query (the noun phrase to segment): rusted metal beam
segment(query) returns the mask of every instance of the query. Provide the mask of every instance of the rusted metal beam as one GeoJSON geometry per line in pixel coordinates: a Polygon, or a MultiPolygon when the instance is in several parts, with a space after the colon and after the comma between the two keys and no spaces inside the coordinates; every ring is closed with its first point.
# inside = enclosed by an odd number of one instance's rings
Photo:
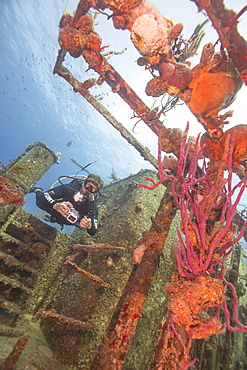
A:
{"type": "Polygon", "coordinates": [[[166,147],[161,148],[165,151],[174,153],[178,158],[181,144],[181,135],[177,135],[177,130],[170,129],[165,127],[159,118],[159,114],[154,114],[154,111],[147,106],[121,76],[106,59],[100,53],[90,50],[85,49],[82,53],[82,55],[91,68],[95,70],[100,76],[100,82],[104,81],[111,87],[113,92],[118,94],[130,107],[143,122],[145,122],[150,129],[157,135],[162,137],[162,142],[166,141],[170,144],[166,147]]]}
{"type": "Polygon", "coordinates": [[[132,339],[135,333],[137,324],[147,297],[152,280],[153,281],[163,248],[169,232],[172,221],[176,213],[173,199],[167,191],[162,200],[161,204],[156,216],[155,222],[149,231],[145,232],[142,239],[139,244],[144,244],[147,248],[139,265],[134,267],[111,321],[105,334],[104,339],[100,347],[92,365],[91,370],[106,369],[122,369],[123,364],[129,351],[132,339]],[[160,226],[158,229],[157,224],[160,226]]]}
{"type": "MultiPolygon", "coordinates": [[[[81,54],[90,67],[96,71],[100,75],[98,83],[102,83],[105,81],[112,89],[116,93],[125,101],[141,120],[143,120],[154,133],[162,138],[162,150],[168,153],[174,153],[178,158],[182,139],[181,130],[166,128],[158,117],[161,116],[149,108],[132,89],[122,77],[113,67],[101,54],[97,47],[84,48],[81,54]]],[[[72,20],[71,27],[78,22],[79,18],[87,13],[91,7],[95,7],[96,10],[102,6],[98,3],[94,5],[88,0],[80,0],[72,20]]],[[[94,30],[94,34],[97,35],[97,34],[94,30]]]]}

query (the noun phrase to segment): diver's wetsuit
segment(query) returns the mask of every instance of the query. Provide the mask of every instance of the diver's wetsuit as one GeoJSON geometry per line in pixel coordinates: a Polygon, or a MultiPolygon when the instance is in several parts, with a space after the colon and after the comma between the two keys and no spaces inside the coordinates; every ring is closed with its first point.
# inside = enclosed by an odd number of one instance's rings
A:
{"type": "Polygon", "coordinates": [[[80,215],[79,221],[85,216],[91,219],[91,228],[87,230],[88,234],[93,235],[95,234],[97,230],[98,210],[92,195],[88,197],[84,197],[84,201],[76,201],[74,198],[81,188],[82,182],[75,180],[70,183],[65,185],[60,185],[52,189],[45,192],[39,191],[36,192],[36,203],[38,207],[47,212],[52,216],[51,222],[56,222],[61,225],[68,225],[79,226],[72,223],[51,207],[56,203],[66,201],[70,202],[80,215]],[[68,190],[68,187],[73,188],[68,190]]]}

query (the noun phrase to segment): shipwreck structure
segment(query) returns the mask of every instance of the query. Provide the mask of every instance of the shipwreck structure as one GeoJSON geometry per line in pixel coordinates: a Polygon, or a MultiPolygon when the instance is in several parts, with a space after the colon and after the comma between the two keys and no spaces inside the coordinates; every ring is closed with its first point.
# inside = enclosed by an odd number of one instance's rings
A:
{"type": "MultiPolygon", "coordinates": [[[[163,328],[160,322],[165,322],[167,317],[167,306],[163,286],[170,282],[175,266],[173,246],[176,235],[176,228],[180,221],[170,195],[164,186],[157,187],[153,192],[138,186],[145,176],[159,180],[155,172],[142,169],[139,173],[104,187],[98,203],[100,212],[98,232],[94,238],[76,228],[71,237],[53,228],[24,211],[20,206],[5,203],[1,204],[0,255],[1,312],[0,341],[1,345],[0,358],[2,369],[23,369],[30,367],[37,369],[99,369],[155,369],[157,365],[156,353],[163,328]],[[108,357],[116,360],[116,364],[110,364],[108,357]],[[161,246],[159,250],[153,248],[157,243],[161,246]],[[149,250],[142,247],[150,242],[149,250]],[[126,337],[131,339],[126,347],[126,337]]],[[[228,335],[219,335],[206,342],[202,340],[198,341],[192,349],[192,354],[197,360],[198,369],[217,369],[220,362],[225,369],[244,369],[246,361],[246,334],[228,332],[228,335]]],[[[29,178],[23,182],[18,178],[18,185],[26,193],[32,184],[38,181],[48,168],[57,161],[56,155],[42,143],[35,143],[10,164],[8,171],[25,173],[24,179],[29,178]],[[46,167],[38,175],[33,169],[38,167],[36,162],[46,157],[46,167]]],[[[230,281],[237,287],[241,319],[245,319],[247,300],[245,285],[246,279],[246,264],[241,257],[241,247],[237,247],[230,281]]]]}
{"type": "MultiPolygon", "coordinates": [[[[139,268],[139,264],[133,262],[133,251],[144,232],[150,228],[156,228],[155,217],[164,193],[164,187],[158,188],[152,194],[147,190],[137,186],[144,176],[157,176],[153,171],[143,170],[138,173],[104,188],[99,201],[100,214],[99,223],[99,231],[95,239],[77,229],[71,237],[49,226],[26,212],[19,206],[5,203],[1,203],[1,271],[0,275],[1,291],[1,327],[0,331],[1,351],[1,369],[21,369],[31,365],[38,369],[45,367],[51,369],[90,368],[108,329],[108,325],[111,320],[115,321],[121,302],[122,293],[133,278],[138,280],[144,272],[139,268]]],[[[28,192],[31,186],[38,181],[57,159],[56,155],[42,143],[32,145],[14,161],[10,164],[6,173],[15,185],[21,188],[23,193],[28,192]],[[13,175],[16,171],[25,174],[23,183],[19,177],[17,183],[13,175]],[[46,168],[41,167],[45,156],[46,168]],[[34,169],[42,169],[39,176],[34,169]]],[[[164,269],[160,277],[163,282],[155,287],[151,296],[152,310],[158,309],[158,319],[154,320],[155,314],[152,319],[155,333],[163,313],[163,283],[170,280],[170,264],[169,251],[164,260],[168,267],[164,269]]],[[[133,285],[125,293],[146,296],[158,265],[159,255],[154,256],[153,266],[147,266],[151,275],[132,291],[133,285]]],[[[153,345],[151,339],[147,345],[146,358],[153,345]]],[[[168,242],[170,245],[175,233],[174,228],[168,242]]]]}
{"type": "Polygon", "coordinates": [[[194,1],[200,10],[204,9],[218,33],[221,46],[220,56],[211,43],[204,46],[199,64],[191,69],[187,59],[194,54],[202,37],[200,25],[189,44],[179,38],[183,25],[164,18],[149,0],[120,1],[112,0],[80,0],[74,14],[63,13],[59,26],[59,52],[53,71],[63,78],[95,108],[101,113],[142,156],[154,166],[155,171],[145,170],[104,187],[98,203],[100,212],[98,233],[92,238],[78,229],[69,237],[22,210],[23,197],[57,159],[56,155],[42,143],[36,143],[1,172],[0,279],[1,324],[0,331],[2,369],[100,369],[105,370],[204,369],[245,370],[247,361],[246,345],[247,337],[246,313],[247,307],[246,282],[246,254],[238,243],[243,236],[246,240],[247,218],[237,212],[237,206],[247,184],[247,125],[238,125],[224,132],[223,127],[232,111],[219,116],[220,110],[229,106],[246,79],[246,42],[237,32],[237,21],[247,8],[243,8],[238,14],[225,8],[222,1],[194,1]],[[101,37],[94,30],[90,8],[101,11],[109,8],[114,27],[131,32],[131,40],[141,55],[137,63],[152,71],[152,78],[146,86],[146,94],[155,97],[169,94],[168,105],[183,100],[205,130],[201,139],[188,138],[188,125],[185,131],[166,128],[160,118],[167,107],[150,110],[101,53],[101,37]],[[97,84],[107,83],[134,111],[136,115],[158,136],[158,160],[89,92],[96,80],[78,81],[63,64],[67,52],[74,58],[83,57],[86,62],[99,76],[97,84]],[[241,180],[236,186],[232,185],[232,173],[236,172],[241,180]],[[211,161],[199,166],[198,161],[203,156],[211,161]],[[175,155],[162,158],[161,151],[175,155]]]}

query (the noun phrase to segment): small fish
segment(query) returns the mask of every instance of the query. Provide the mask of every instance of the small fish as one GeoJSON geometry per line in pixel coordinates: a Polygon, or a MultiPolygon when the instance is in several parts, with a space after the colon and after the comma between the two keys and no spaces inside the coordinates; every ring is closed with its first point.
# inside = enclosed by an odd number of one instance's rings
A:
{"type": "Polygon", "coordinates": [[[65,145],[68,147],[70,147],[72,143],[72,141],[70,141],[65,145]]]}

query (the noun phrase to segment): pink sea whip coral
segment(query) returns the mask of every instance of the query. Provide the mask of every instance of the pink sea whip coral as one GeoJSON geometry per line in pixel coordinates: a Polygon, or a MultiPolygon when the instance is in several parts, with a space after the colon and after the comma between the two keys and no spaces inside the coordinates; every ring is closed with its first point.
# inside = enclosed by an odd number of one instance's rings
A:
{"type": "Polygon", "coordinates": [[[205,162],[200,172],[198,169],[198,160],[201,155],[201,151],[198,138],[195,144],[194,155],[188,167],[186,159],[191,148],[188,144],[186,147],[187,132],[188,126],[181,147],[181,153],[177,168],[177,176],[169,174],[165,176],[160,151],[158,160],[160,164],[158,172],[160,179],[156,184],[151,178],[145,178],[153,183],[151,187],[144,185],[139,185],[149,189],[153,189],[165,180],[172,180],[171,188],[174,198],[180,210],[182,221],[180,230],[178,230],[179,246],[177,249],[177,262],[179,274],[184,277],[192,278],[215,272],[214,267],[223,263],[231,251],[232,246],[241,238],[247,223],[246,222],[240,234],[235,238],[233,238],[235,230],[232,221],[233,216],[247,183],[246,179],[241,180],[237,185],[232,188],[232,173],[231,164],[232,153],[234,146],[234,140],[230,142],[230,135],[225,142],[225,148],[222,160],[222,164],[221,168],[217,169],[217,175],[214,166],[206,168],[205,162]],[[223,177],[224,169],[227,162],[229,163],[229,175],[227,179],[223,177]],[[239,192],[233,204],[231,199],[238,188],[239,192]]]}
{"type": "Polygon", "coordinates": [[[168,299],[168,303],[170,320],[164,327],[156,355],[157,368],[168,368],[172,366],[184,370],[189,368],[196,360],[190,361],[189,352],[194,339],[207,338],[213,334],[224,332],[225,328],[231,331],[240,331],[247,332],[247,328],[238,320],[237,309],[237,295],[233,284],[227,281],[225,275],[231,268],[225,269],[226,260],[231,254],[233,245],[240,240],[247,225],[246,221],[237,237],[233,223],[233,216],[247,184],[247,178],[243,179],[236,185],[232,186],[232,161],[236,134],[227,136],[223,150],[222,163],[220,167],[211,164],[207,169],[205,160],[201,169],[198,165],[198,160],[201,155],[202,149],[199,142],[199,136],[192,146],[187,140],[188,124],[183,139],[175,176],[169,170],[165,168],[161,159],[161,146],[159,137],[159,152],[158,156],[159,166],[158,172],[160,179],[157,183],[149,178],[145,179],[151,181],[153,186],[139,185],[152,190],[162,182],[170,180],[171,184],[171,190],[181,215],[181,224],[178,230],[178,244],[176,248],[177,274],[173,274],[171,283],[166,284],[165,289],[168,299]],[[224,291],[230,289],[233,299],[233,308],[230,314],[224,291]],[[225,320],[224,325],[220,322],[220,310],[223,309],[225,320]],[[228,177],[224,178],[224,170],[228,162],[228,177]],[[218,308],[214,316],[209,310],[214,307],[218,308]],[[230,315],[234,319],[235,325],[230,322],[230,315]],[[176,365],[170,360],[176,356],[176,365]],[[231,202],[234,194],[235,201],[231,202]],[[167,175],[163,174],[165,169],[167,175]]]}

